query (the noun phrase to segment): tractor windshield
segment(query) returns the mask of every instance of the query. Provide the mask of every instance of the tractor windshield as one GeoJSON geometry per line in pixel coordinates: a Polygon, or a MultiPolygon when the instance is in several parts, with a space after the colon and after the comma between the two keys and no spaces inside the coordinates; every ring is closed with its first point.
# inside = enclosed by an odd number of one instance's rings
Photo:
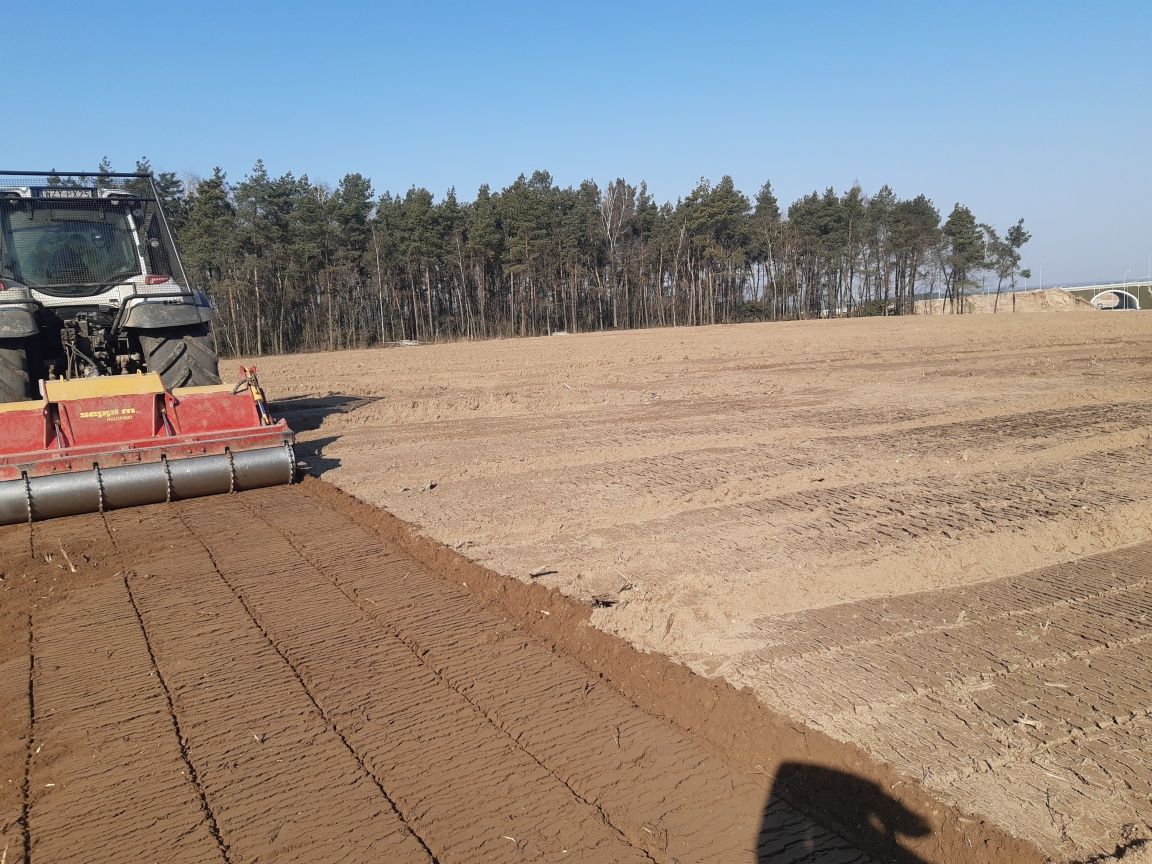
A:
{"type": "Polygon", "coordinates": [[[103,289],[142,272],[140,254],[126,202],[110,200],[77,201],[73,200],[49,201],[9,198],[0,200],[0,272],[32,288],[56,295],[81,296],[98,293],[103,289]]]}

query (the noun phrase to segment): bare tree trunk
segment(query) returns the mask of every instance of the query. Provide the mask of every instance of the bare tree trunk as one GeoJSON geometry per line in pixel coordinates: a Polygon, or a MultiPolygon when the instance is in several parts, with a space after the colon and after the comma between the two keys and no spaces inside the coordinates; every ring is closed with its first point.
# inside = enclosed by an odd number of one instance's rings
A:
{"type": "Polygon", "coordinates": [[[426,294],[427,310],[427,314],[429,341],[435,341],[436,337],[436,330],[433,315],[432,294],[432,290],[429,266],[425,262],[424,269],[424,278],[426,294]]]}
{"type": "Polygon", "coordinates": [[[378,238],[374,226],[370,227],[375,259],[377,296],[378,302],[379,326],[379,341],[382,345],[387,341],[385,334],[385,303],[381,259],[378,238]]]}
{"type": "Polygon", "coordinates": [[[263,347],[263,332],[262,328],[263,310],[261,299],[260,285],[258,267],[253,267],[253,280],[255,295],[256,350],[257,356],[262,356],[264,352],[263,347]]]}
{"type": "Polygon", "coordinates": [[[326,271],[325,274],[325,284],[327,296],[327,338],[328,350],[334,350],[334,336],[333,293],[330,274],[326,271]]]}

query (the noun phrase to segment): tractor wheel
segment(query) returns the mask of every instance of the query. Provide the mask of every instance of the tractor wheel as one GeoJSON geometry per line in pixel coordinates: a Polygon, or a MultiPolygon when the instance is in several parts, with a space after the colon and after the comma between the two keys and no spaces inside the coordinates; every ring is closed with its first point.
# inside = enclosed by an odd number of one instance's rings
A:
{"type": "Polygon", "coordinates": [[[144,331],[138,333],[147,371],[159,373],[166,388],[170,390],[180,387],[209,385],[221,383],[218,370],[218,360],[214,339],[208,326],[202,325],[144,331]]]}
{"type": "Polygon", "coordinates": [[[30,398],[30,379],[27,352],[22,340],[0,339],[0,403],[23,401],[30,398]]]}

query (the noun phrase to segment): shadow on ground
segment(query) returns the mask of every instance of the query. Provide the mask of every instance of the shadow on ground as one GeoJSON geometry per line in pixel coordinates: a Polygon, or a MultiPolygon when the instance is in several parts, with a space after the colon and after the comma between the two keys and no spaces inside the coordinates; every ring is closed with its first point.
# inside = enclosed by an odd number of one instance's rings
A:
{"type": "Polygon", "coordinates": [[[295,445],[295,452],[298,462],[303,464],[305,470],[310,476],[321,477],[326,473],[341,466],[341,460],[325,456],[325,447],[338,440],[341,436],[328,436],[328,437],[299,441],[295,445]]]}
{"type": "Polygon", "coordinates": [[[823,857],[830,851],[827,838],[819,836],[814,825],[807,836],[796,837],[795,819],[785,802],[829,824],[830,830],[844,838],[844,861],[862,860],[851,853],[857,847],[876,857],[876,861],[889,861],[895,864],[928,864],[924,859],[903,847],[906,838],[926,838],[931,832],[925,820],[889,795],[878,784],[847,773],[816,765],[789,762],[781,765],[776,775],[764,809],[757,849],[757,860],[763,864],[779,864],[812,860],[842,860],[837,856],[823,857]]]}
{"type": "MultiPolygon", "coordinates": [[[[333,414],[346,414],[377,401],[379,397],[363,397],[340,394],[329,394],[322,396],[293,397],[272,401],[269,407],[273,416],[287,421],[291,429],[298,434],[320,429],[325,419],[333,414]]],[[[342,436],[334,435],[328,437],[298,440],[295,446],[296,455],[309,475],[320,477],[341,465],[340,459],[327,457],[324,449],[342,436]]]]}
{"type": "Polygon", "coordinates": [[[326,417],[335,414],[346,414],[378,401],[380,397],[365,397],[342,394],[328,394],[323,396],[295,397],[272,401],[269,405],[274,417],[284,418],[295,432],[318,430],[326,417]]]}

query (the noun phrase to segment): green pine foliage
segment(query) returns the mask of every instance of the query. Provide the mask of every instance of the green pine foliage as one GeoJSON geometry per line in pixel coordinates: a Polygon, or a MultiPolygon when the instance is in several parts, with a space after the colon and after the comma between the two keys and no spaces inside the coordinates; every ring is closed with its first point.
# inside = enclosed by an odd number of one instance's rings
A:
{"type": "Polygon", "coordinates": [[[216,332],[223,353],[245,355],[372,346],[406,340],[471,339],[613,329],[913,312],[915,298],[934,293],[960,312],[979,272],[992,272],[999,285],[1014,283],[1027,234],[1020,220],[1001,237],[958,203],[942,225],[939,211],[925,195],[902,200],[887,185],[871,196],[858,187],[810,193],[783,209],[767,182],[751,200],[726,176],[714,184],[704,179],[676,203],[657,203],[644,185],[616,179],[602,187],[591,181],[561,188],[545,170],[522,175],[502,191],[483,186],[466,202],[452,190],[439,199],[425,188],[376,194],[369,179],[352,172],[333,188],[290,173],[273,178],[260,160],[242,180],[232,183],[218,167],[211,176],[182,182],[172,173],[157,174],[157,184],[175,224],[190,278],[212,296],[217,312],[216,332]]]}

